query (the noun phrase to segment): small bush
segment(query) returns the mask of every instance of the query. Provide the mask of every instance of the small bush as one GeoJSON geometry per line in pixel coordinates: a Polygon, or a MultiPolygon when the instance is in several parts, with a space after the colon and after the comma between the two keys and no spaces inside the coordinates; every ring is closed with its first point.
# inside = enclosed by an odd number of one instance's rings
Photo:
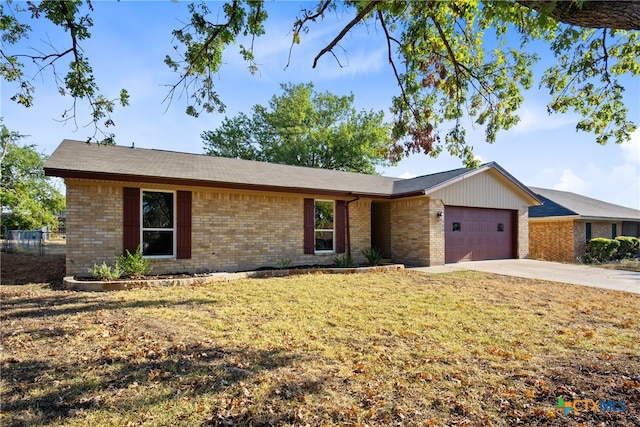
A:
{"type": "Polygon", "coordinates": [[[351,257],[347,256],[336,256],[334,260],[335,265],[339,268],[346,268],[353,267],[353,261],[351,257]]]}
{"type": "Polygon", "coordinates": [[[293,261],[290,259],[282,259],[278,262],[279,264],[281,269],[285,269],[290,268],[293,266],[293,261]]]}
{"type": "Polygon", "coordinates": [[[635,253],[638,249],[640,245],[640,239],[630,236],[619,236],[614,239],[620,243],[618,247],[615,255],[616,259],[624,259],[631,258],[635,253]]]}
{"type": "Polygon", "coordinates": [[[94,279],[103,280],[113,280],[117,279],[121,277],[122,273],[117,263],[113,267],[104,262],[101,264],[95,264],[89,271],[94,279]]]}
{"type": "Polygon", "coordinates": [[[381,254],[377,249],[373,248],[367,248],[369,249],[362,250],[362,253],[366,258],[370,266],[376,266],[380,264],[382,260],[382,256],[381,254]]]}
{"type": "Polygon", "coordinates": [[[150,260],[143,258],[140,245],[134,254],[131,254],[129,250],[126,250],[126,255],[120,256],[116,262],[116,264],[122,272],[123,274],[134,278],[138,278],[150,273],[153,269],[149,266],[150,260]]]}
{"type": "Polygon", "coordinates": [[[611,260],[614,256],[620,244],[617,240],[610,239],[606,238],[594,238],[589,241],[587,248],[587,253],[592,257],[595,262],[605,262],[611,260]]]}

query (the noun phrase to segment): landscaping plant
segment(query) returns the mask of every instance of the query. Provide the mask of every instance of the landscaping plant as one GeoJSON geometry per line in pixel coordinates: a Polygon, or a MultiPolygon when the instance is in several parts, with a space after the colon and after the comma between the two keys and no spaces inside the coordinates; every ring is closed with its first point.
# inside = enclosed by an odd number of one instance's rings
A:
{"type": "Polygon", "coordinates": [[[381,254],[377,249],[373,248],[367,248],[369,249],[362,250],[362,254],[367,258],[368,263],[372,266],[376,266],[380,264],[383,258],[381,254]]]}
{"type": "Polygon", "coordinates": [[[149,265],[151,260],[143,257],[141,247],[139,246],[134,254],[131,254],[129,250],[126,250],[126,254],[119,257],[116,264],[122,272],[122,274],[133,278],[139,278],[150,273],[153,268],[149,265]]]}

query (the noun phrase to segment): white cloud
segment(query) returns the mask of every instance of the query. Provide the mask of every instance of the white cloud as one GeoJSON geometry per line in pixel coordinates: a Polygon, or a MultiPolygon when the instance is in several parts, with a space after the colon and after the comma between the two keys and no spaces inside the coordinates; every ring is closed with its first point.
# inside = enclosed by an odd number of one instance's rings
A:
{"type": "Polygon", "coordinates": [[[409,172],[403,172],[399,177],[399,178],[404,179],[408,179],[415,178],[417,175],[413,173],[409,172]]]}
{"type": "Polygon", "coordinates": [[[637,129],[631,136],[630,140],[621,144],[620,146],[622,150],[625,162],[629,164],[640,165],[640,129],[637,129]]]}
{"type": "Polygon", "coordinates": [[[573,192],[573,193],[584,194],[590,190],[590,186],[586,182],[570,169],[564,169],[560,177],[559,181],[554,185],[553,189],[557,190],[573,192]]]}
{"type": "Polygon", "coordinates": [[[570,114],[555,114],[549,115],[546,110],[546,107],[540,104],[533,104],[530,106],[522,106],[518,111],[518,113],[520,120],[517,125],[512,130],[517,133],[524,133],[535,132],[545,130],[551,130],[561,128],[573,123],[577,123],[575,117],[570,114]]]}

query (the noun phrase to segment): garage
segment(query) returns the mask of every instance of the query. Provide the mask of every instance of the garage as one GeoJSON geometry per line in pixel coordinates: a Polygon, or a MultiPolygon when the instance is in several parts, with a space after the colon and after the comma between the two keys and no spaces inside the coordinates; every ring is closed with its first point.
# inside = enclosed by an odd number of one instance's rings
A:
{"type": "Polygon", "coordinates": [[[516,258],[517,226],[517,213],[511,210],[479,208],[452,206],[445,206],[444,216],[445,220],[445,263],[468,261],[516,258]]]}

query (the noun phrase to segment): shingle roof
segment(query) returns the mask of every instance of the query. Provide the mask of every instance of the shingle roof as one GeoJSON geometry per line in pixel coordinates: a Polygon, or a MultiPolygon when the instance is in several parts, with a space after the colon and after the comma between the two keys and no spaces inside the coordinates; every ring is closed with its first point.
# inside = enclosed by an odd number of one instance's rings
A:
{"type": "Polygon", "coordinates": [[[556,190],[533,187],[528,187],[533,191],[543,200],[543,205],[529,207],[529,218],[553,217],[568,216],[578,216],[589,219],[616,219],[640,221],[640,210],[632,209],[569,192],[556,190]]]}
{"type": "Polygon", "coordinates": [[[115,180],[135,180],[155,182],[170,182],[178,184],[212,186],[277,191],[313,192],[360,195],[374,197],[400,197],[423,194],[431,189],[439,188],[465,176],[489,168],[496,169],[535,199],[535,195],[495,163],[488,163],[475,170],[463,168],[407,179],[286,165],[160,150],[98,145],[80,141],[64,140],[45,163],[45,174],[53,176],[115,180]]]}

